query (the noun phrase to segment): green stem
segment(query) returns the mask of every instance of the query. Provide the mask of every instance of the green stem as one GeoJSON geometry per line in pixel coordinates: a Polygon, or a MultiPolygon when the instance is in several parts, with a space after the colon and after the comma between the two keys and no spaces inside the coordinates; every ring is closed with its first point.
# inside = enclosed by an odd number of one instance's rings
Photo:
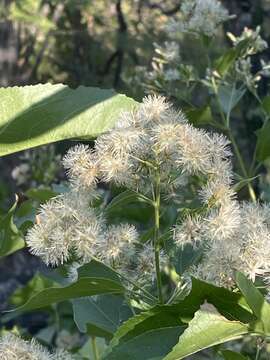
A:
{"type": "MultiPolygon", "coordinates": [[[[248,179],[249,177],[249,175],[244,163],[244,161],[240,152],[238,146],[230,129],[228,129],[228,135],[234,149],[239,164],[244,177],[248,179]]],[[[256,195],[254,190],[251,184],[249,183],[247,184],[250,196],[253,202],[256,202],[256,195]]]]}
{"type": "Polygon", "coordinates": [[[99,360],[99,353],[96,342],[96,338],[95,336],[91,336],[92,350],[93,350],[94,360],[99,360]]]}
{"type": "Polygon", "coordinates": [[[261,349],[258,345],[257,349],[256,356],[255,360],[259,360],[261,351],[261,349]]]}
{"type": "Polygon", "coordinates": [[[163,304],[162,283],[161,279],[160,264],[160,248],[159,239],[160,217],[160,175],[158,171],[156,174],[155,192],[154,207],[154,216],[155,220],[154,229],[154,243],[155,265],[157,283],[159,300],[159,301],[162,305],[163,304]]]}
{"type": "MultiPolygon", "coordinates": [[[[242,172],[243,176],[248,179],[250,177],[246,168],[244,161],[237,144],[235,140],[231,130],[229,126],[230,124],[230,114],[227,114],[227,117],[225,117],[221,104],[218,94],[218,89],[215,81],[213,77],[212,79],[213,89],[214,91],[218,106],[219,112],[221,116],[223,123],[225,127],[234,150],[240,167],[242,172]]],[[[249,183],[247,184],[250,196],[253,202],[256,202],[256,195],[254,190],[251,184],[249,183]]]]}
{"type": "MultiPolygon", "coordinates": [[[[127,277],[120,273],[115,269],[107,264],[105,265],[109,268],[119,276],[123,279],[131,284],[136,288],[141,291],[144,295],[149,300],[156,302],[157,299],[149,292],[143,288],[138,285],[138,284],[127,277]]],[[[97,261],[98,262],[100,262],[101,261],[97,258],[93,256],[93,259],[97,261]]]]}

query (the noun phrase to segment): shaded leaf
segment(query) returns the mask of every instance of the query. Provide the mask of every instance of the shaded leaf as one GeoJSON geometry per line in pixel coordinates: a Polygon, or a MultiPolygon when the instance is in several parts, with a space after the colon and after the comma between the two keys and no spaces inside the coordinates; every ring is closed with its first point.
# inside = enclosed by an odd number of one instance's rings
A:
{"type": "Polygon", "coordinates": [[[115,271],[104,264],[103,263],[93,259],[88,263],[83,265],[77,269],[79,279],[86,277],[90,277],[103,278],[112,280],[121,284],[118,274],[115,271]]]}
{"type": "Polygon", "coordinates": [[[248,360],[248,358],[236,352],[234,352],[229,350],[225,350],[221,352],[225,360],[248,360]]]}
{"type": "Polygon", "coordinates": [[[217,60],[216,65],[215,67],[217,72],[222,76],[226,75],[226,74],[234,63],[237,57],[237,52],[235,48],[231,48],[226,52],[217,60]]]}
{"type": "Polygon", "coordinates": [[[51,287],[44,290],[38,293],[33,296],[22,306],[15,310],[20,311],[26,311],[38,309],[53,304],[67,300],[84,297],[102,294],[119,294],[124,293],[125,289],[118,283],[112,280],[92,277],[85,277],[80,279],[76,282],[68,286],[62,287],[51,287]]]}
{"type": "Polygon", "coordinates": [[[18,229],[14,223],[13,219],[14,213],[16,209],[18,201],[17,196],[14,205],[10,209],[7,214],[3,216],[0,220],[0,257],[6,256],[11,254],[18,250],[23,248],[25,245],[25,243],[21,233],[18,229]]]}
{"type": "Polygon", "coordinates": [[[212,116],[211,109],[209,105],[205,106],[205,107],[192,110],[188,111],[187,113],[189,121],[195,126],[201,126],[205,125],[210,124],[212,120],[212,116]]]}
{"type": "Polygon", "coordinates": [[[108,338],[111,338],[117,329],[123,321],[128,319],[132,315],[131,311],[124,302],[122,297],[109,295],[101,296],[93,298],[76,299],[72,301],[75,322],[81,332],[87,332],[91,335],[108,338]]]}
{"type": "Polygon", "coordinates": [[[192,279],[192,289],[189,295],[184,299],[173,305],[156,306],[151,309],[131,318],[120,327],[115,334],[110,344],[108,351],[115,351],[115,348],[122,347],[123,344],[149,331],[171,327],[183,326],[192,319],[195,313],[206,300],[215,306],[223,316],[233,321],[237,320],[248,323],[256,320],[244,299],[240,294],[235,293],[223,288],[219,288],[213,285],[194,279],[192,279]]]}
{"type": "Polygon", "coordinates": [[[257,140],[256,156],[257,160],[258,160],[262,162],[266,160],[270,155],[270,140],[269,142],[270,134],[270,122],[267,122],[262,128],[257,131],[256,130],[257,140]]]}
{"type": "Polygon", "coordinates": [[[31,199],[36,200],[41,203],[43,203],[47,201],[53,197],[54,197],[59,194],[50,188],[34,188],[26,191],[26,196],[30,198],[31,199]]]}
{"type": "Polygon", "coordinates": [[[267,335],[270,335],[270,304],[265,300],[263,295],[247,277],[238,271],[236,274],[236,282],[238,287],[242,293],[251,309],[252,309],[257,318],[262,322],[264,329],[267,335]]]}
{"type": "Polygon", "coordinates": [[[184,330],[186,326],[176,326],[174,327],[170,327],[158,329],[151,330],[144,333],[134,338],[133,338],[116,348],[114,348],[112,352],[104,356],[103,359],[108,360],[140,360],[144,359],[151,360],[159,360],[163,359],[168,352],[173,347],[180,335],[184,330]]]}
{"type": "Polygon", "coordinates": [[[231,112],[234,108],[239,102],[243,96],[245,94],[246,90],[245,88],[241,89],[236,89],[235,86],[227,85],[221,85],[220,87],[219,85],[218,93],[221,105],[223,110],[225,114],[230,114],[231,112]]]}
{"type": "Polygon", "coordinates": [[[214,306],[209,304],[205,304],[195,314],[194,318],[189,322],[189,326],[182,335],[181,335],[177,344],[173,349],[163,360],[179,360],[185,358],[185,357],[198,352],[206,348],[232,340],[237,339],[248,333],[248,325],[237,321],[231,321],[220,315],[214,306]]]}
{"type": "Polygon", "coordinates": [[[16,290],[12,295],[10,299],[10,302],[14,305],[19,306],[25,303],[29,298],[31,296],[49,287],[54,285],[54,282],[41,274],[37,273],[25,286],[16,290]]]}

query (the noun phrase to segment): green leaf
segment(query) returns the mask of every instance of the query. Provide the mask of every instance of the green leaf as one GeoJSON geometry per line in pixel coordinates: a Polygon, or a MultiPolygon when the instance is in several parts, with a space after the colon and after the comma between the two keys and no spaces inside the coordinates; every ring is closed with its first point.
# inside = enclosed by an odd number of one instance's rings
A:
{"type": "MultiPolygon", "coordinates": [[[[94,340],[90,339],[79,349],[78,354],[85,360],[92,359],[90,360],[95,359],[96,353],[96,352],[93,348],[93,341],[94,340]]],[[[101,357],[102,359],[102,354],[103,354],[106,348],[106,343],[104,339],[100,338],[95,338],[95,346],[98,353],[101,357]]],[[[80,356],[79,359],[81,359],[80,356]]]]}
{"type": "Polygon", "coordinates": [[[31,199],[36,200],[41,203],[43,203],[47,201],[53,197],[54,197],[59,194],[49,188],[45,188],[45,187],[43,188],[36,188],[30,189],[26,191],[26,195],[31,199]]]}
{"type": "Polygon", "coordinates": [[[248,360],[248,358],[238,353],[228,350],[223,350],[225,351],[221,351],[221,353],[223,356],[225,360],[248,360]]]}
{"type": "Polygon", "coordinates": [[[55,284],[54,283],[53,281],[45,277],[41,274],[37,273],[25,286],[16,290],[12,295],[10,299],[10,302],[14,305],[19,306],[25,303],[29,298],[31,296],[55,284]]]}
{"type": "Polygon", "coordinates": [[[149,203],[146,198],[142,198],[142,196],[136,192],[131,190],[127,190],[123,192],[122,192],[113,198],[110,202],[106,207],[105,210],[107,214],[113,214],[114,211],[128,204],[136,202],[149,203]]]}
{"type": "Polygon", "coordinates": [[[209,105],[205,106],[206,107],[191,110],[187,112],[188,118],[191,123],[195,126],[201,126],[205,125],[210,124],[212,120],[212,116],[211,109],[209,105]]]}
{"type": "Polygon", "coordinates": [[[16,209],[18,201],[18,198],[16,197],[15,203],[4,217],[0,219],[0,257],[7,256],[24,247],[25,243],[22,235],[14,223],[13,219],[14,213],[16,209]]]}
{"type": "Polygon", "coordinates": [[[120,284],[121,284],[118,274],[115,271],[104,264],[103,263],[93,259],[88,263],[83,265],[77,269],[79,279],[86,277],[92,277],[109,279],[120,284]]]}
{"type": "Polygon", "coordinates": [[[102,294],[119,294],[124,293],[125,289],[118,283],[114,281],[107,279],[92,277],[85,277],[80,279],[76,282],[68,286],[62,287],[51,287],[44,290],[38,293],[33,296],[22,306],[15,310],[20,312],[33,310],[38,309],[60,302],[67,300],[84,297],[102,294]]]}
{"type": "Polygon", "coordinates": [[[246,90],[245,88],[241,89],[242,88],[236,89],[234,85],[221,85],[218,90],[218,94],[221,104],[223,110],[225,114],[230,114],[231,112],[239,102],[243,96],[245,94],[246,90]]]}
{"type": "Polygon", "coordinates": [[[145,333],[158,329],[181,326],[185,327],[187,322],[193,318],[194,314],[206,300],[217,308],[220,313],[230,321],[240,320],[249,323],[256,319],[243,298],[240,294],[235,293],[223,288],[219,288],[213,285],[194,279],[192,279],[192,289],[189,295],[184,299],[173,305],[156,306],[153,308],[131,318],[120,327],[115,334],[110,344],[108,351],[115,351],[125,343],[145,333]]]}
{"type": "Polygon", "coordinates": [[[188,322],[192,317],[193,319],[194,314],[200,307],[205,301],[214,305],[221,314],[225,317],[231,320],[238,320],[244,322],[251,322],[257,319],[252,313],[251,309],[249,309],[248,305],[242,295],[238,293],[232,292],[224,288],[214,286],[214,285],[192,278],[192,289],[189,295],[182,301],[177,304],[175,304],[171,310],[180,315],[183,320],[185,315],[188,322]]]}
{"type": "Polygon", "coordinates": [[[109,350],[113,350],[115,348],[132,339],[137,337],[145,332],[163,328],[183,326],[183,327],[187,327],[181,320],[174,312],[169,311],[171,307],[162,306],[158,306],[154,308],[135,316],[134,316],[127,321],[118,329],[113,338],[110,344],[109,350]],[[168,311],[161,311],[167,308],[168,308],[168,311]]]}
{"type": "Polygon", "coordinates": [[[244,54],[249,45],[251,40],[249,39],[244,39],[244,40],[237,44],[235,48],[231,48],[228,50],[216,61],[215,68],[219,75],[223,77],[226,75],[233,65],[237,58],[244,54]]]}
{"type": "Polygon", "coordinates": [[[110,295],[105,295],[91,298],[76,299],[72,301],[74,316],[74,320],[80,332],[88,332],[90,335],[107,338],[111,338],[123,321],[128,319],[132,315],[131,311],[124,302],[122,297],[110,295]]]}
{"type": "Polygon", "coordinates": [[[65,85],[38,84],[40,85],[20,87],[0,88],[1,105],[2,107],[0,123],[0,156],[12,153],[37,146],[59,141],[64,139],[79,138],[89,139],[95,137],[109,128],[113,126],[121,111],[131,109],[136,105],[135,101],[123,95],[119,95],[112,90],[104,90],[96,88],[90,88],[81,86],[74,90],[65,85]]]}
{"type": "Polygon", "coordinates": [[[263,326],[265,332],[269,337],[270,333],[270,305],[264,298],[262,294],[255,286],[246,276],[239,272],[236,272],[236,282],[238,287],[242,293],[246,300],[248,304],[256,316],[261,322],[263,326]]]}
{"type": "Polygon", "coordinates": [[[222,316],[212,304],[204,304],[195,314],[194,318],[189,323],[187,330],[180,336],[179,341],[173,349],[163,360],[179,360],[209,347],[242,337],[243,335],[248,333],[248,325],[237,321],[231,321],[222,316]]]}
{"type": "Polygon", "coordinates": [[[178,274],[181,275],[186,271],[193,265],[197,263],[197,261],[201,258],[202,254],[202,249],[194,249],[193,245],[188,244],[182,248],[178,249],[177,250],[172,260],[175,266],[175,269],[178,274]]]}
{"type": "Polygon", "coordinates": [[[125,190],[127,191],[122,192],[113,198],[106,207],[105,210],[107,213],[111,213],[117,208],[135,201],[138,197],[138,195],[136,192],[129,190],[125,190]]]}
{"type": "Polygon", "coordinates": [[[175,326],[173,327],[169,327],[147,331],[144,333],[122,344],[111,352],[103,357],[104,360],[140,360],[144,359],[151,360],[162,360],[164,357],[177,341],[178,338],[185,328],[184,326],[175,326]]]}
{"type": "Polygon", "coordinates": [[[256,156],[257,160],[259,160],[261,162],[265,161],[270,155],[270,140],[269,142],[270,134],[270,122],[267,122],[263,127],[256,132],[257,138],[256,156]]]}
{"type": "Polygon", "coordinates": [[[227,51],[226,51],[224,55],[223,55],[217,60],[216,65],[216,71],[222,76],[226,75],[235,61],[237,57],[237,52],[235,48],[232,48],[227,51]]]}

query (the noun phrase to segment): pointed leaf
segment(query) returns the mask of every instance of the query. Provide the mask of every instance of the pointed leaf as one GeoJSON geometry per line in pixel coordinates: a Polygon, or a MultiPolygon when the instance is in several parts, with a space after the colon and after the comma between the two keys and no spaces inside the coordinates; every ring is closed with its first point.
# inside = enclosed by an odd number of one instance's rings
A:
{"type": "Polygon", "coordinates": [[[119,296],[107,295],[103,295],[93,298],[88,297],[81,299],[76,299],[72,301],[75,322],[81,332],[87,332],[91,335],[108,338],[112,338],[113,335],[122,322],[132,316],[131,310],[128,307],[124,302],[123,298],[119,296]]]}
{"type": "Polygon", "coordinates": [[[18,201],[17,196],[14,204],[10,209],[6,215],[0,220],[0,257],[7,256],[24,247],[25,243],[22,235],[14,223],[13,218],[14,213],[16,209],[18,201]]]}
{"type": "Polygon", "coordinates": [[[129,340],[113,350],[112,352],[108,354],[103,357],[104,360],[140,360],[144,359],[151,360],[162,360],[164,357],[173,346],[176,342],[180,334],[184,331],[185,327],[183,326],[176,326],[174,327],[170,327],[158,329],[151,330],[144,333],[136,337],[129,340]]]}
{"type": "Polygon", "coordinates": [[[262,323],[265,331],[268,336],[270,335],[270,305],[264,298],[262,294],[255,286],[243,273],[237,272],[236,275],[236,282],[238,287],[241,291],[246,300],[250,307],[253,311],[256,316],[262,323]]]}
{"type": "Polygon", "coordinates": [[[84,138],[88,139],[93,138],[113,126],[119,115],[122,110],[130,110],[136,105],[135,101],[123,95],[119,95],[112,90],[105,90],[80,86],[74,90],[65,85],[38,84],[40,85],[18,87],[0,88],[1,106],[0,131],[0,156],[12,153],[37,146],[59,141],[64,139],[79,138],[84,138]]]}
{"type": "Polygon", "coordinates": [[[68,286],[62,287],[51,287],[44,290],[38,293],[33,296],[22,306],[15,310],[20,311],[26,311],[38,309],[44,307],[60,302],[72,299],[96,295],[103,294],[119,294],[124,293],[125,289],[118,283],[114,281],[107,279],[91,277],[85,277],[68,286]]]}
{"type": "Polygon", "coordinates": [[[243,335],[248,333],[248,325],[237,321],[231,321],[220,315],[214,306],[210,304],[205,304],[196,312],[194,317],[190,322],[186,331],[180,336],[179,341],[173,349],[163,360],[179,360],[209,347],[242,337],[243,335]]]}

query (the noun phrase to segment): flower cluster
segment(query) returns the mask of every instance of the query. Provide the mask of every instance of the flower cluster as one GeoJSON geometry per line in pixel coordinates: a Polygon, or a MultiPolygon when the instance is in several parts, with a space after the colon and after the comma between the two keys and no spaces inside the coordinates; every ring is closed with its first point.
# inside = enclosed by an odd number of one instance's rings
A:
{"type": "Polygon", "coordinates": [[[217,31],[217,27],[224,22],[230,19],[230,16],[228,12],[222,5],[220,1],[216,0],[186,0],[182,2],[181,11],[181,16],[180,20],[173,20],[168,24],[167,29],[168,33],[173,36],[177,33],[189,32],[193,33],[202,34],[211,37],[215,35],[217,31]]]}
{"type": "Polygon", "coordinates": [[[241,45],[241,49],[240,56],[235,63],[235,70],[237,78],[241,81],[245,83],[248,88],[252,92],[256,91],[258,84],[263,76],[269,76],[269,63],[265,63],[261,58],[260,62],[261,62],[260,70],[255,73],[253,72],[252,56],[264,51],[268,46],[267,42],[261,38],[260,33],[260,27],[258,26],[255,31],[246,27],[239,37],[235,37],[232,33],[228,33],[228,37],[230,38],[233,43],[234,47],[241,45]]]}
{"type": "Polygon", "coordinates": [[[66,352],[61,350],[56,352],[52,354],[48,352],[45,348],[38,344],[35,340],[30,341],[25,341],[19,337],[11,333],[8,333],[0,337],[0,350],[1,356],[3,360],[65,360],[71,360],[74,358],[70,354],[66,352]]]}
{"type": "MultiPolygon", "coordinates": [[[[270,256],[270,230],[269,207],[256,204],[239,203],[232,185],[232,165],[230,159],[231,153],[228,140],[222,135],[215,133],[209,133],[192,126],[181,111],[175,111],[165,98],[158,96],[147,96],[137,108],[130,112],[123,113],[112,129],[98,138],[93,149],[87,146],[79,145],[69,151],[63,160],[70,182],[70,191],[51,200],[41,207],[37,222],[27,235],[27,243],[32,253],[39,256],[48,264],[59,265],[74,257],[80,264],[96,258],[137,280],[139,276],[152,280],[154,273],[154,248],[148,243],[142,245],[139,241],[139,234],[133,225],[125,224],[111,225],[106,223],[105,216],[90,205],[97,195],[97,185],[98,181],[109,182],[128,188],[149,199],[155,195],[154,187],[158,179],[160,193],[167,199],[172,188],[175,192],[187,185],[190,179],[199,177],[203,180],[197,184],[197,196],[201,204],[199,208],[182,217],[182,221],[175,226],[173,232],[176,245],[182,247],[188,243],[195,247],[202,247],[204,251],[202,263],[191,271],[197,276],[220,285],[232,286],[232,274],[234,269],[241,270],[254,280],[256,276],[269,272],[270,256]]],[[[165,266],[167,257],[161,253],[161,264],[165,266]]],[[[71,277],[76,280],[76,266],[71,277]]]]}
{"type": "MultiPolygon", "coordinates": [[[[251,203],[240,203],[233,198],[233,193],[228,190],[223,193],[219,201],[221,201],[218,209],[209,203],[210,210],[208,209],[207,213],[203,215],[192,217],[188,217],[179,225],[174,230],[176,243],[181,247],[188,243],[195,248],[201,247],[203,250],[203,258],[201,263],[193,268],[191,272],[194,276],[217,285],[231,288],[235,286],[233,273],[236,269],[246,274],[251,280],[255,281],[256,276],[262,276],[266,277],[270,270],[270,207],[267,205],[263,205],[251,203]]],[[[215,204],[219,203],[215,198],[215,204]]]]}
{"type": "MultiPolygon", "coordinates": [[[[81,264],[96,258],[117,269],[128,271],[135,279],[141,273],[152,278],[154,273],[154,258],[150,256],[149,243],[142,247],[138,241],[138,234],[134,226],[129,224],[107,225],[103,215],[90,205],[97,196],[97,181],[112,182],[151,197],[153,185],[157,176],[159,177],[161,193],[168,197],[168,192],[186,183],[188,177],[195,175],[205,176],[208,180],[206,187],[200,191],[204,201],[219,196],[219,192],[230,192],[227,188],[231,181],[232,173],[228,158],[231,154],[228,148],[228,141],[222,135],[209,134],[190,125],[182,111],[175,111],[165,98],[156,96],[149,96],[133,111],[122,114],[114,128],[98,138],[93,149],[84,145],[79,145],[69,150],[63,161],[70,181],[70,191],[54,198],[41,206],[36,223],[28,232],[26,240],[31,252],[43,259],[46,264],[56,266],[74,258],[81,264]],[[218,194],[214,193],[218,188],[218,194]]],[[[218,219],[213,210],[212,219],[209,223],[213,237],[220,235],[214,224],[218,219]]],[[[165,256],[162,256],[161,264],[165,264],[165,256]]]]}
{"type": "Polygon", "coordinates": [[[78,260],[83,263],[87,262],[96,257],[109,264],[119,262],[119,258],[125,254],[133,254],[135,250],[135,245],[138,237],[136,229],[132,225],[125,224],[107,227],[103,218],[97,215],[94,209],[90,207],[91,193],[87,193],[82,190],[76,192],[73,188],[70,192],[56,197],[52,199],[42,206],[37,217],[37,223],[29,230],[26,240],[31,252],[35,255],[40,256],[47,265],[57,265],[65,263],[73,255],[78,260]]]}
{"type": "Polygon", "coordinates": [[[228,37],[230,38],[233,43],[234,47],[241,43],[246,45],[244,48],[245,53],[243,54],[246,56],[251,56],[263,51],[268,48],[268,45],[266,41],[261,38],[260,34],[261,28],[258,26],[255,31],[246,27],[242,33],[239,37],[234,36],[232,33],[228,33],[228,37]]]}

